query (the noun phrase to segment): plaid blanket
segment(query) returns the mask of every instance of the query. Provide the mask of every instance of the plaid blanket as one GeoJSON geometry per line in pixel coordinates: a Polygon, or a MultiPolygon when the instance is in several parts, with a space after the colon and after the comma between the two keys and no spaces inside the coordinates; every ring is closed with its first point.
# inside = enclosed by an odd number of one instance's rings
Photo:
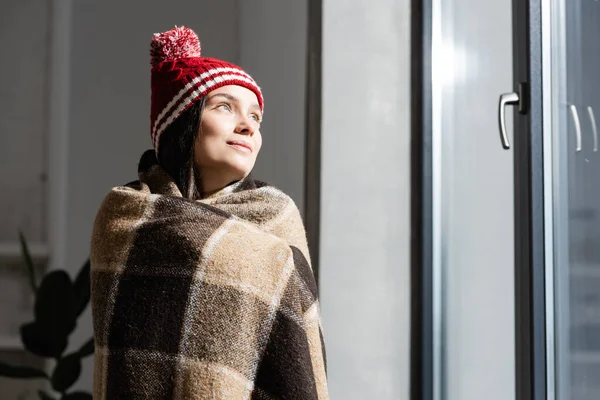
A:
{"type": "Polygon", "coordinates": [[[104,200],[97,215],[93,231],[91,252],[92,308],[96,348],[94,370],[94,399],[328,399],[326,368],[316,283],[311,268],[305,233],[299,212],[292,200],[278,189],[249,177],[203,200],[191,201],[182,197],[175,184],[153,159],[149,162],[140,162],[139,181],[112,190],[104,200]]]}

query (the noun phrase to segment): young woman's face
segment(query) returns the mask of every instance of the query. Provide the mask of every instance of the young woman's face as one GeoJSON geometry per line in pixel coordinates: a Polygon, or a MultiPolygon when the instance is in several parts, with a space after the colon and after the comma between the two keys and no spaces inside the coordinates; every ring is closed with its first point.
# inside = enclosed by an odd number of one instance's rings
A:
{"type": "Polygon", "coordinates": [[[196,167],[200,169],[205,191],[216,190],[234,181],[242,179],[251,172],[262,145],[262,137],[259,129],[262,116],[256,95],[251,90],[235,85],[229,85],[217,89],[209,93],[206,100],[194,149],[196,167]]]}

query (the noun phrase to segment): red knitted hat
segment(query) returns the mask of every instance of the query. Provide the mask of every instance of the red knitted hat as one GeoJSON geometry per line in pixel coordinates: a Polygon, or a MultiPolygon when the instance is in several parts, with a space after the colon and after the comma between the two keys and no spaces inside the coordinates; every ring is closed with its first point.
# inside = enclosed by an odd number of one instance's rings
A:
{"type": "Polygon", "coordinates": [[[264,107],[264,102],[260,88],[252,78],[238,66],[218,59],[201,57],[201,47],[199,39],[194,31],[185,27],[176,27],[168,31],[154,34],[151,44],[151,134],[154,150],[158,153],[160,135],[174,120],[191,106],[194,102],[217,88],[228,85],[237,85],[247,88],[256,94],[261,111],[264,107]]]}

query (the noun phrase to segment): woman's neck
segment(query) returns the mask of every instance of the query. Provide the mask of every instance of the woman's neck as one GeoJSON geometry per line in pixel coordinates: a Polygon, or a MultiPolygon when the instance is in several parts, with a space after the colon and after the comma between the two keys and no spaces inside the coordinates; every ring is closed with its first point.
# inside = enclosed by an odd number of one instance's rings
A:
{"type": "Polygon", "coordinates": [[[210,174],[206,174],[204,170],[201,176],[202,188],[202,198],[206,198],[211,196],[220,191],[226,187],[240,180],[230,176],[215,176],[210,174]]]}
{"type": "Polygon", "coordinates": [[[216,189],[218,190],[204,191],[202,193],[202,197],[203,199],[211,196],[218,192],[218,191],[222,189],[216,189]]]}

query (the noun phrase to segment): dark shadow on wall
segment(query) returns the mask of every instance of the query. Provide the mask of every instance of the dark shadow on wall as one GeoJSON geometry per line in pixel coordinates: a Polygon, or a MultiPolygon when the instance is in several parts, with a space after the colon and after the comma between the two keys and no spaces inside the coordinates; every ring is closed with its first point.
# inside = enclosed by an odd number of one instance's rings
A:
{"type": "Polygon", "coordinates": [[[305,208],[304,212],[308,243],[311,254],[311,261],[316,280],[319,282],[319,246],[321,167],[321,110],[322,22],[322,0],[308,0],[308,31],[307,54],[306,120],[305,182],[305,208]]]}
{"type": "Polygon", "coordinates": [[[433,354],[433,324],[434,320],[433,309],[432,208],[432,123],[431,50],[431,13],[432,5],[431,0],[411,0],[411,178],[411,271],[410,286],[411,290],[410,365],[410,400],[433,400],[436,385],[433,354]]]}

